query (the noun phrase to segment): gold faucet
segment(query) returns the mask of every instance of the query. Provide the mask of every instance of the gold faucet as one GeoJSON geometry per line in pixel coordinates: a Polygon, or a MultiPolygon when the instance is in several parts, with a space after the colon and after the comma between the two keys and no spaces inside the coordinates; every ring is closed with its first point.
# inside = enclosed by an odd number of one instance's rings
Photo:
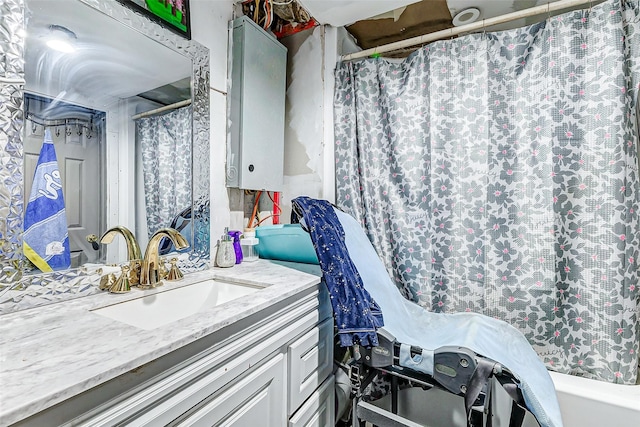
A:
{"type": "Polygon", "coordinates": [[[123,226],[116,226],[109,229],[104,233],[100,239],[100,244],[110,244],[114,238],[117,234],[121,234],[125,240],[127,248],[128,261],[140,260],[142,257],[140,248],[138,243],[134,235],[130,230],[123,226]]]}
{"type": "MultiPolygon", "coordinates": [[[[110,244],[117,234],[121,234],[125,240],[127,248],[127,257],[130,265],[127,271],[128,276],[127,278],[129,283],[135,286],[139,283],[140,261],[142,257],[139,245],[133,233],[127,228],[123,226],[116,226],[107,230],[100,239],[100,244],[110,244]]],[[[88,236],[86,240],[90,241],[88,236]]]]}
{"type": "Polygon", "coordinates": [[[162,228],[152,235],[148,243],[143,260],[139,284],[142,287],[154,287],[162,284],[162,271],[165,269],[160,265],[159,250],[159,245],[164,237],[168,237],[173,243],[176,250],[180,250],[188,248],[189,244],[185,238],[176,230],[172,228],[162,228]]]}

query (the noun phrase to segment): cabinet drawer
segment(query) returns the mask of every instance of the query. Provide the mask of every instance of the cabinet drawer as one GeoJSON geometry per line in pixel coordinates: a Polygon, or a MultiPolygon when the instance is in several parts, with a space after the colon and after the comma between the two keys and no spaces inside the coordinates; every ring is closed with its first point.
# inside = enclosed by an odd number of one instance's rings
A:
{"type": "Polygon", "coordinates": [[[305,334],[289,346],[288,352],[289,362],[289,416],[295,411],[332,372],[333,360],[333,320],[329,318],[305,334]]]}
{"type": "Polygon", "coordinates": [[[222,426],[247,427],[252,426],[279,427],[286,424],[286,410],[285,403],[280,397],[284,395],[286,386],[285,375],[286,360],[284,354],[278,354],[268,361],[236,382],[222,392],[207,399],[196,408],[169,425],[174,426],[222,426]]]}
{"type": "Polygon", "coordinates": [[[334,416],[335,418],[334,377],[332,374],[309,398],[290,419],[289,423],[289,427],[324,427],[333,426],[335,423],[334,416]]]}

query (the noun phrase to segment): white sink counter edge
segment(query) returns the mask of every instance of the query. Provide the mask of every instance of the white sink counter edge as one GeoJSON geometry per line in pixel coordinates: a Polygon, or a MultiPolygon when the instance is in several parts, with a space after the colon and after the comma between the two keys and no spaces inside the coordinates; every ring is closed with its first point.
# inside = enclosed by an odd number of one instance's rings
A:
{"type": "Polygon", "coordinates": [[[144,291],[135,289],[128,293],[118,295],[103,293],[8,314],[0,316],[0,426],[9,425],[43,410],[204,337],[319,283],[319,277],[263,260],[240,264],[228,269],[213,268],[209,270],[188,274],[179,282],[168,282],[156,289],[144,291]],[[153,330],[142,330],[91,312],[91,310],[157,292],[206,280],[212,278],[223,281],[266,287],[259,291],[153,330]]]}

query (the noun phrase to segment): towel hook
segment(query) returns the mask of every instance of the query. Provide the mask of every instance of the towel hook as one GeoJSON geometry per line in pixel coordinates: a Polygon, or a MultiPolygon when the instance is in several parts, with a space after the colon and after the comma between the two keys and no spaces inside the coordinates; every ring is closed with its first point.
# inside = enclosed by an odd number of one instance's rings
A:
{"type": "Polygon", "coordinates": [[[91,116],[89,121],[89,125],[85,128],[87,129],[86,133],[86,137],[89,139],[91,139],[93,130],[94,130],[93,116],[91,116]]]}
{"type": "Polygon", "coordinates": [[[57,138],[58,137],[60,136],[60,128],[58,127],[56,127],[55,133],[57,138]]]}
{"type": "Polygon", "coordinates": [[[82,135],[82,128],[80,124],[78,123],[76,124],[77,130],[77,135],[80,136],[82,135]]]}

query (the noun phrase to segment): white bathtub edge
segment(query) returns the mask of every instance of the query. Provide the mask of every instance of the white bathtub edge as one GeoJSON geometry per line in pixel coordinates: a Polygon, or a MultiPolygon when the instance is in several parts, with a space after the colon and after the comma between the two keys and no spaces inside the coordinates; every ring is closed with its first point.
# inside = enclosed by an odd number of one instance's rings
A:
{"type": "Polygon", "coordinates": [[[549,372],[553,381],[558,395],[563,393],[628,409],[633,411],[637,411],[640,417],[640,385],[631,385],[613,384],[585,378],[553,372],[549,372]]]}

